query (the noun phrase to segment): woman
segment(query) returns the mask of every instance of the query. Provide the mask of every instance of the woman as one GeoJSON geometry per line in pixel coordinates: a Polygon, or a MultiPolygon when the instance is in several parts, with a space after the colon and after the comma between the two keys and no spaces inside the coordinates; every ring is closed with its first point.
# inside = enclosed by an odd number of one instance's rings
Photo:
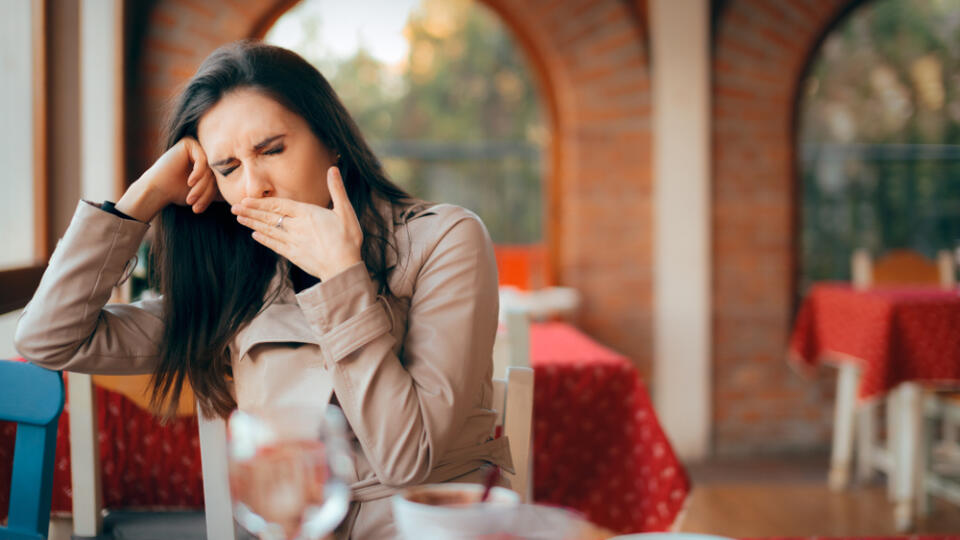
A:
{"type": "Polygon", "coordinates": [[[17,328],[16,347],[28,359],[44,367],[91,373],[153,373],[153,403],[170,414],[187,379],[205,413],[226,416],[233,408],[338,402],[351,426],[357,458],[353,505],[337,536],[384,539],[394,534],[388,498],[399,487],[430,482],[477,481],[484,463],[510,466],[505,440],[491,438],[491,356],[497,321],[497,281],[491,242],[480,219],[462,208],[413,200],[388,179],[333,90],[319,72],[291,51],[254,42],[241,42],[217,50],[203,64],[177,100],[167,130],[167,150],[114,204],[81,202],[17,328]],[[112,289],[123,277],[151,221],[160,213],[156,258],[161,298],[128,305],[107,304],[112,289]]]}

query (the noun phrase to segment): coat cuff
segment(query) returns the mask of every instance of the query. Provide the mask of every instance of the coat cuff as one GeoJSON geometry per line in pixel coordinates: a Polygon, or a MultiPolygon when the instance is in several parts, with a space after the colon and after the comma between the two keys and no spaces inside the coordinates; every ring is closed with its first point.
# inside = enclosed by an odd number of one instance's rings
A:
{"type": "Polygon", "coordinates": [[[101,209],[100,205],[86,200],[81,200],[78,204],[71,223],[62,239],[57,243],[64,242],[68,245],[89,243],[91,238],[104,242],[109,242],[109,248],[103,259],[101,270],[101,277],[112,286],[119,286],[129,278],[137,262],[137,252],[150,225],[134,219],[126,219],[114,213],[101,209]]]}
{"type": "Polygon", "coordinates": [[[392,318],[389,305],[385,299],[377,295],[375,285],[368,274],[364,263],[359,262],[331,278],[298,293],[296,298],[308,322],[320,338],[321,346],[328,362],[338,362],[378,337],[392,330],[392,318]]]}

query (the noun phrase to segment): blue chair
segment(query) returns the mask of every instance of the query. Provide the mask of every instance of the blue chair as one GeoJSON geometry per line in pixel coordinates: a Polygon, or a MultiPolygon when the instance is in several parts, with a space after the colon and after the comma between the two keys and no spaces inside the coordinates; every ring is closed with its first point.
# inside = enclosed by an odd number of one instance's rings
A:
{"type": "Polygon", "coordinates": [[[46,538],[49,527],[58,419],[63,408],[65,399],[64,385],[60,374],[28,363],[0,360],[0,420],[17,422],[12,475],[8,522],[6,527],[0,527],[0,540],[42,540],[46,538]]]}

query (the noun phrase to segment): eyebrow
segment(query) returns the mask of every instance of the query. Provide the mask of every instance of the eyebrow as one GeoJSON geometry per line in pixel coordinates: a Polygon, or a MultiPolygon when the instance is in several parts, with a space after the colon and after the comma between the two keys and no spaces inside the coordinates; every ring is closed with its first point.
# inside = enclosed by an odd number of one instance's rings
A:
{"type": "MultiPolygon", "coordinates": [[[[279,135],[274,135],[267,138],[258,143],[253,147],[254,151],[259,151],[261,150],[273,142],[285,136],[287,134],[277,134],[279,135]]],[[[228,164],[236,158],[233,157],[229,157],[221,160],[208,165],[211,167],[217,167],[228,164]]]]}

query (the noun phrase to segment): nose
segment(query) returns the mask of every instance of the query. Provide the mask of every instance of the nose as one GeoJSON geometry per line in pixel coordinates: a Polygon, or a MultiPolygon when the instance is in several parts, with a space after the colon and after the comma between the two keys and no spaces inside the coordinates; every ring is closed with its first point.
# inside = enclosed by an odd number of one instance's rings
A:
{"type": "Polygon", "coordinates": [[[269,197],[275,195],[275,191],[271,181],[265,171],[258,170],[255,166],[242,166],[243,175],[244,197],[259,198],[269,197]]]}

